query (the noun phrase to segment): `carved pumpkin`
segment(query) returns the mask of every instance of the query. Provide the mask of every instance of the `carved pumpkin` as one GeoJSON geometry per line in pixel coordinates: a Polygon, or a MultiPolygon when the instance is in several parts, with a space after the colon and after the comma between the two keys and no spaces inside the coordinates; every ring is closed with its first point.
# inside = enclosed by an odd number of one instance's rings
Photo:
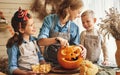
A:
{"type": "Polygon", "coordinates": [[[71,46],[68,46],[64,48],[60,48],[58,51],[57,58],[59,63],[63,68],[68,69],[75,69],[79,67],[81,62],[82,62],[83,58],[81,57],[81,53],[82,49],[78,46],[73,46],[75,45],[71,46]]]}

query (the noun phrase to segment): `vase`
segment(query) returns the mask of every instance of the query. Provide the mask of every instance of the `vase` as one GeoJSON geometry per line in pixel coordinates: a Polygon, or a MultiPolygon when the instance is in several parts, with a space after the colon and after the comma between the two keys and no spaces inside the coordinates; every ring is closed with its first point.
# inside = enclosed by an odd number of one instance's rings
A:
{"type": "Polygon", "coordinates": [[[117,66],[120,67],[120,40],[116,40],[116,44],[117,48],[115,55],[116,61],[117,66]]]}

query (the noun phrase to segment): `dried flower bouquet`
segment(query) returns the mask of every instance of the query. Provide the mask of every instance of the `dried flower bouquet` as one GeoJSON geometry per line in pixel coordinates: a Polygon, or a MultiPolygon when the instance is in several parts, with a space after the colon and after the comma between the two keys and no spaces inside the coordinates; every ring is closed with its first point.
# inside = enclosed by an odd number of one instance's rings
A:
{"type": "Polygon", "coordinates": [[[112,34],[112,35],[116,40],[120,40],[120,14],[117,9],[112,7],[113,8],[109,8],[109,12],[105,11],[106,15],[107,14],[104,19],[101,19],[101,23],[97,24],[100,26],[100,31],[105,33],[103,34],[106,35],[112,34]]]}

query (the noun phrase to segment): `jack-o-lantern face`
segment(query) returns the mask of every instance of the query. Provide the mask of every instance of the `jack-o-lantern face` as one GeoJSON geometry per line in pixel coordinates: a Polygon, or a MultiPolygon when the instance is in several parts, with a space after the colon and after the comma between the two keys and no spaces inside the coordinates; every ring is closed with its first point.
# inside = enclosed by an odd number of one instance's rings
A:
{"type": "Polygon", "coordinates": [[[60,48],[57,55],[58,61],[61,66],[66,69],[73,69],[78,68],[83,59],[81,56],[81,51],[82,49],[78,46],[68,46],[64,48],[60,48]]]}

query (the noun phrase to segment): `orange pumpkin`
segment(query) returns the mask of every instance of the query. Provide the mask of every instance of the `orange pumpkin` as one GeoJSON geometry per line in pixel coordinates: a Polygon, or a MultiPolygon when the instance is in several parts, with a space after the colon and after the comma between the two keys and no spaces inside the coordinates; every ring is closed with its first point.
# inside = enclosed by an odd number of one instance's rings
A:
{"type": "Polygon", "coordinates": [[[79,67],[81,62],[82,62],[83,58],[81,56],[81,51],[82,51],[81,47],[73,45],[74,46],[68,46],[64,48],[60,48],[58,51],[57,57],[58,61],[58,62],[63,68],[68,69],[75,69],[79,67]]]}

